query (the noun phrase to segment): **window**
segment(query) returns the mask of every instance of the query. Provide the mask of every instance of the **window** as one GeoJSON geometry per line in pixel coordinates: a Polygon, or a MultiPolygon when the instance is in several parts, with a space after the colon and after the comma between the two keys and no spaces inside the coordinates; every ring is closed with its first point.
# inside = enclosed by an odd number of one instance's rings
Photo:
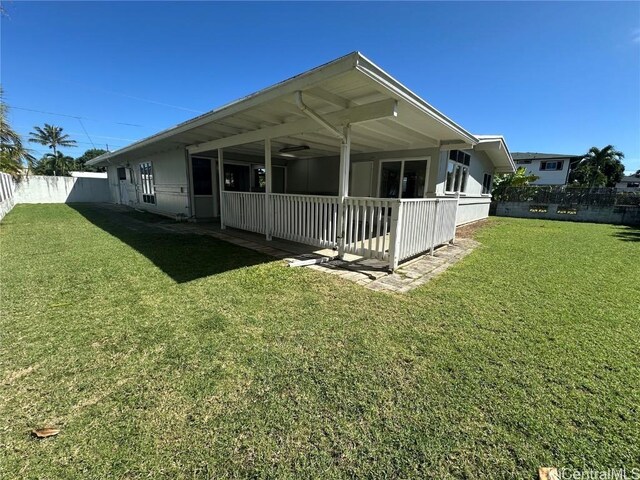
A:
{"type": "Polygon", "coordinates": [[[526,159],[524,160],[517,160],[516,164],[531,164],[532,162],[532,160],[526,159]]]}
{"type": "Polygon", "coordinates": [[[246,192],[251,191],[250,186],[250,165],[244,165],[225,163],[224,166],[224,190],[229,191],[241,191],[246,192]]]}
{"type": "Polygon", "coordinates": [[[543,171],[559,171],[563,169],[563,161],[542,161],[540,165],[540,170],[543,171]]]}
{"type": "Polygon", "coordinates": [[[485,173],[483,179],[482,190],[482,194],[489,194],[491,193],[492,179],[492,175],[488,174],[485,173]]]}
{"type": "Polygon", "coordinates": [[[261,166],[254,166],[253,171],[254,172],[253,187],[252,191],[259,192],[266,192],[266,169],[261,166]]]}
{"type": "Polygon", "coordinates": [[[397,161],[382,161],[380,169],[380,196],[384,198],[424,198],[427,162],[426,160],[399,160],[397,161]]]}
{"type": "Polygon", "coordinates": [[[640,182],[627,182],[626,187],[629,188],[639,188],[640,186],[640,182]]]}
{"type": "Polygon", "coordinates": [[[462,151],[456,150],[451,150],[449,153],[449,161],[447,167],[445,192],[465,192],[469,173],[470,155],[462,151]]]}
{"type": "Polygon", "coordinates": [[[155,204],[154,184],[152,164],[151,162],[146,162],[139,165],[142,185],[143,198],[143,202],[146,203],[155,204]]]}
{"type": "Polygon", "coordinates": [[[192,167],[193,185],[194,195],[204,195],[208,196],[212,195],[213,191],[212,170],[211,159],[205,158],[194,158],[192,160],[192,167]]]}
{"type": "Polygon", "coordinates": [[[117,174],[118,180],[126,180],[126,171],[125,167],[118,167],[117,170],[117,174]]]}
{"type": "Polygon", "coordinates": [[[470,162],[470,154],[464,152],[459,150],[451,150],[449,153],[449,159],[455,162],[457,162],[467,166],[469,166],[470,162]]]}

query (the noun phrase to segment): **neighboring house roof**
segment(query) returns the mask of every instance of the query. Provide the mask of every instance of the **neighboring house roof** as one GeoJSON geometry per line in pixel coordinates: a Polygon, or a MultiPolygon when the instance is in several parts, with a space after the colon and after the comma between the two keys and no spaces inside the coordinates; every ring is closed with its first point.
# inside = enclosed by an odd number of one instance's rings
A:
{"type": "Polygon", "coordinates": [[[627,182],[631,182],[635,183],[640,182],[640,175],[638,175],[632,174],[634,175],[629,175],[622,177],[622,179],[617,183],[627,182]]]}
{"type": "Polygon", "coordinates": [[[336,127],[354,123],[351,135],[351,153],[364,153],[383,150],[402,150],[453,145],[461,149],[478,147],[486,151],[498,171],[514,171],[515,165],[502,137],[473,135],[429,104],[358,52],[354,52],[187,121],[113,152],[109,152],[89,161],[89,165],[105,165],[122,163],[172,148],[188,148],[191,153],[213,152],[219,147],[236,154],[261,155],[264,149],[258,143],[265,138],[272,138],[272,147],[277,151],[288,146],[304,144],[311,147],[301,154],[308,157],[334,155],[338,148],[337,137],[305,114],[305,108],[323,116],[336,127]]]}
{"type": "Polygon", "coordinates": [[[582,158],[584,155],[562,154],[549,153],[527,152],[512,152],[511,156],[515,161],[522,160],[544,160],[574,158],[582,158]]]}

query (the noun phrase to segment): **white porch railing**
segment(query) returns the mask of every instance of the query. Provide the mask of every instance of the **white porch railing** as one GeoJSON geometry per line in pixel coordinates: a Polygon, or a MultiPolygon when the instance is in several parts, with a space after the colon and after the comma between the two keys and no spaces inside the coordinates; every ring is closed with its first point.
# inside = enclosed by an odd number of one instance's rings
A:
{"type": "Polygon", "coordinates": [[[273,212],[272,235],[276,237],[321,247],[330,248],[336,247],[339,198],[330,196],[299,195],[287,194],[270,194],[271,211],[273,212]]]}
{"type": "Polygon", "coordinates": [[[238,192],[224,191],[221,198],[222,216],[224,225],[235,228],[260,233],[266,233],[265,200],[265,196],[263,193],[245,192],[238,192]]]}
{"type": "Polygon", "coordinates": [[[435,247],[455,240],[456,217],[458,198],[436,198],[434,199],[406,199],[400,201],[398,212],[395,247],[390,260],[390,267],[394,270],[398,263],[409,258],[428,251],[432,253],[435,247]]]}
{"type": "Polygon", "coordinates": [[[344,204],[344,238],[345,252],[358,255],[367,258],[373,258],[383,260],[387,259],[392,233],[391,226],[392,220],[391,216],[392,212],[398,204],[398,200],[362,197],[346,197],[344,204]]]}
{"type": "Polygon", "coordinates": [[[271,221],[267,223],[265,207],[265,194],[257,193],[224,191],[222,197],[222,214],[224,225],[306,244],[327,248],[335,248],[342,240],[345,252],[369,258],[387,261],[391,270],[395,270],[400,262],[426,252],[432,252],[438,246],[455,240],[458,198],[404,199],[389,199],[362,197],[345,197],[343,207],[343,233],[342,238],[337,230],[340,201],[340,197],[311,195],[269,194],[271,221]],[[271,231],[267,233],[267,224],[271,231]]]}

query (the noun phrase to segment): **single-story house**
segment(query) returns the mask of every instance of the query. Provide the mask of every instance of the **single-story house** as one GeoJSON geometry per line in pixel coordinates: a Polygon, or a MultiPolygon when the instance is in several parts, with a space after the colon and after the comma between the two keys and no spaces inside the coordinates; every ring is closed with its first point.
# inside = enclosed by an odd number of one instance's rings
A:
{"type": "Polygon", "coordinates": [[[489,210],[492,179],[496,172],[514,172],[514,163],[502,135],[474,135],[444,115],[361,54],[354,52],[137,142],[89,161],[90,165],[107,167],[113,202],[192,220],[217,219],[223,228],[232,227],[317,246],[387,261],[392,270],[399,262],[454,239],[455,226],[485,218],[489,210]]]}
{"type": "Polygon", "coordinates": [[[531,183],[531,185],[567,185],[570,172],[584,156],[580,155],[575,155],[529,152],[513,152],[512,157],[516,164],[516,167],[525,167],[527,175],[534,175],[540,178],[531,183]]]}

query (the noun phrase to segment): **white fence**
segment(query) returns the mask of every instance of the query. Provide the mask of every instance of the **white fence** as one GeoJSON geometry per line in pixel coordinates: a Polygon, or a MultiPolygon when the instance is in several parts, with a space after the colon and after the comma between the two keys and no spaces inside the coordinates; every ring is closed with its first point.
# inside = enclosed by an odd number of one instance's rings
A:
{"type": "Polygon", "coordinates": [[[0,220],[12,209],[15,203],[15,183],[13,179],[10,174],[4,173],[0,173],[0,220]]]}
{"type": "Polygon", "coordinates": [[[280,194],[270,194],[269,198],[273,218],[272,235],[276,237],[326,248],[334,248],[337,244],[337,226],[339,203],[339,197],[304,195],[280,194]]]}
{"type": "Polygon", "coordinates": [[[265,196],[263,193],[243,192],[236,192],[224,191],[222,197],[221,206],[224,225],[240,229],[264,234],[266,230],[265,201],[265,196]]]}
{"type": "Polygon", "coordinates": [[[15,195],[17,203],[105,203],[111,201],[108,180],[104,178],[93,178],[58,176],[50,176],[30,175],[22,178],[16,187],[15,195]]]}
{"type": "Polygon", "coordinates": [[[386,199],[362,197],[346,197],[344,204],[344,229],[345,251],[366,258],[373,258],[383,260],[387,260],[393,230],[391,229],[392,219],[392,213],[399,203],[397,199],[386,199]]]}
{"type": "Polygon", "coordinates": [[[400,201],[397,221],[395,249],[392,253],[390,261],[392,270],[400,262],[409,258],[428,251],[432,253],[435,247],[454,240],[456,227],[456,215],[458,203],[458,198],[438,198],[434,199],[410,199],[400,201]]]}
{"type": "Polygon", "coordinates": [[[410,199],[389,199],[362,197],[345,197],[342,210],[342,239],[338,229],[340,210],[340,197],[329,196],[280,194],[270,194],[267,212],[264,193],[224,191],[222,197],[222,225],[325,248],[337,248],[342,241],[345,252],[368,258],[387,261],[391,270],[397,269],[399,262],[426,252],[432,252],[438,246],[454,240],[458,198],[410,199]]]}

